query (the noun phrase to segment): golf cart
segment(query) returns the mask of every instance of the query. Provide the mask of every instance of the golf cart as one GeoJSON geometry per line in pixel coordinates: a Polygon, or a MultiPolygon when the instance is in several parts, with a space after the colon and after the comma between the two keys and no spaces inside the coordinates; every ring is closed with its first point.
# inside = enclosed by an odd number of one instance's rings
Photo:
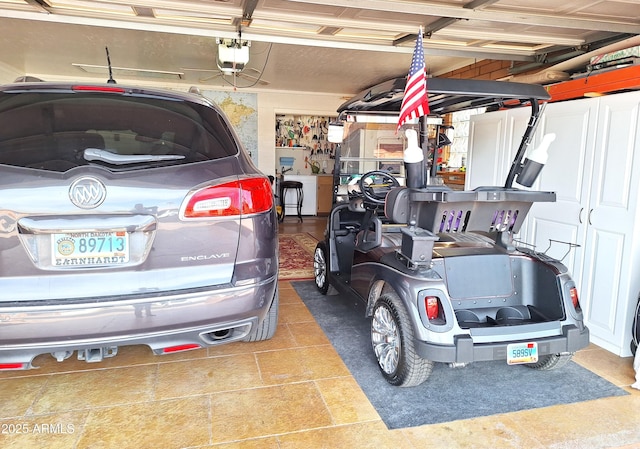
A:
{"type": "MultiPolygon", "coordinates": [[[[421,384],[428,378],[436,361],[462,367],[471,362],[502,360],[509,364],[522,364],[538,370],[557,368],[569,361],[574,353],[589,344],[589,332],[584,324],[575,284],[564,264],[514,239],[533,202],[555,202],[555,193],[512,187],[513,181],[530,188],[544,164],[531,153],[525,154],[548,94],[542,86],[507,82],[430,78],[428,82],[430,114],[407,126],[408,147],[418,145],[425,155],[429,153],[428,121],[452,112],[483,107],[492,110],[509,107],[529,107],[532,115],[504,186],[479,187],[473,190],[459,191],[434,183],[435,161],[407,162],[398,173],[383,169],[375,169],[352,178],[343,192],[345,178],[340,171],[348,164],[340,160],[340,147],[335,162],[336,197],[327,224],[324,240],[318,243],[314,256],[315,284],[326,295],[330,288],[356,296],[364,303],[367,317],[371,319],[371,343],[382,375],[392,385],[407,387],[421,384]],[[420,136],[420,142],[410,142],[414,136],[420,136]]],[[[375,117],[398,117],[404,90],[405,79],[395,79],[370,88],[343,104],[338,110],[340,123],[330,134],[345,142],[350,139],[350,123],[373,122],[375,117]]],[[[542,141],[548,146],[550,138],[542,141]]]]}

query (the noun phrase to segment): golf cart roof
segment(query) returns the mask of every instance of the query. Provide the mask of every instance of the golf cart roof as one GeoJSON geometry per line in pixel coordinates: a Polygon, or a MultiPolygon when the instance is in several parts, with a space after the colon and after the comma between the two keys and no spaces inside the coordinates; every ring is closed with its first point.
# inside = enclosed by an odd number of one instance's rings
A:
{"type": "MultiPolygon", "coordinates": [[[[527,103],[532,100],[541,101],[549,100],[550,96],[544,87],[540,85],[500,81],[477,80],[446,78],[430,78],[426,81],[429,100],[430,114],[441,115],[467,109],[480,108],[484,107],[490,110],[527,103]]],[[[406,78],[402,77],[389,80],[366,89],[341,105],[338,109],[338,113],[342,114],[357,113],[399,113],[404,93],[406,78]]]]}

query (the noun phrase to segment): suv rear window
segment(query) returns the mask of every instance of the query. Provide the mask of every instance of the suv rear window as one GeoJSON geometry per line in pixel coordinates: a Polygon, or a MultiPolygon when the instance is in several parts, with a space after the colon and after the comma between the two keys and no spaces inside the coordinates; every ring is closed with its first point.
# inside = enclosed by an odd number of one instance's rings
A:
{"type": "Polygon", "coordinates": [[[94,163],[122,170],[153,166],[172,165],[217,159],[237,154],[239,149],[229,128],[216,109],[196,103],[166,97],[125,95],[93,92],[47,91],[23,92],[0,94],[0,164],[56,171],[65,171],[76,166],[94,163]],[[146,155],[154,157],[135,158],[134,155],[146,155]],[[91,148],[89,156],[84,152],[91,148]]]}

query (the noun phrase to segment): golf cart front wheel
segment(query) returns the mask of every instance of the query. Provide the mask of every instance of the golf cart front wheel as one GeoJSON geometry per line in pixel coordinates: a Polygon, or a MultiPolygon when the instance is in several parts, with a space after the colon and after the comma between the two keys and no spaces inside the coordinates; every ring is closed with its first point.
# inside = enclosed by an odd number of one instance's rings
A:
{"type": "Polygon", "coordinates": [[[385,293],[377,301],[374,306],[371,327],[371,341],[380,371],[387,382],[395,386],[406,387],[416,386],[427,380],[433,368],[433,362],[422,358],[415,351],[413,328],[406,309],[399,298],[395,293],[385,293]]]}
{"type": "Polygon", "coordinates": [[[327,248],[325,242],[319,242],[316,247],[314,254],[314,277],[316,286],[323,295],[327,293],[329,286],[328,274],[329,270],[327,248]]]}

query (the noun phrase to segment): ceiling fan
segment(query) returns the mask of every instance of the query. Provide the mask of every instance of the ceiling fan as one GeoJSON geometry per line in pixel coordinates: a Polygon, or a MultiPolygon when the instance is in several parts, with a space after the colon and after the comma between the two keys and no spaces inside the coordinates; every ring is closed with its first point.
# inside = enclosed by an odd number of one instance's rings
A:
{"type": "Polygon", "coordinates": [[[187,71],[204,72],[202,73],[211,72],[214,74],[200,78],[199,79],[199,83],[205,83],[219,77],[226,79],[225,77],[233,77],[234,81],[236,77],[245,79],[252,82],[258,83],[262,85],[269,85],[270,82],[261,78],[262,71],[250,67],[243,70],[244,71],[228,72],[223,70],[209,69],[196,69],[184,68],[181,70],[187,71]]]}

